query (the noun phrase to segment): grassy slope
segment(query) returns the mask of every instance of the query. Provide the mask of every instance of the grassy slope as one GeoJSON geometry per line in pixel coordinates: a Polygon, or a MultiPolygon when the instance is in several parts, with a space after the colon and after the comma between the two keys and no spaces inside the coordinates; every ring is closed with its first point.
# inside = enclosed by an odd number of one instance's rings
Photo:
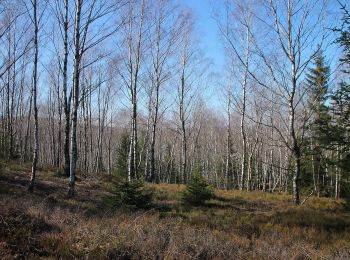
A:
{"type": "Polygon", "coordinates": [[[345,201],[311,197],[304,205],[298,208],[291,206],[291,196],[284,194],[272,194],[257,192],[216,191],[217,199],[209,202],[205,207],[185,208],[179,203],[180,193],[185,187],[181,185],[148,185],[156,190],[154,207],[146,211],[134,211],[107,207],[103,202],[108,193],[108,180],[82,179],[77,183],[77,197],[73,200],[66,198],[67,180],[52,170],[43,169],[39,170],[37,186],[33,195],[26,192],[29,177],[30,165],[9,164],[3,164],[0,170],[0,259],[25,258],[59,258],[70,259],[74,258],[101,259],[110,258],[137,259],[172,258],[183,259],[193,258],[202,259],[257,259],[317,259],[321,258],[350,259],[350,212],[345,201]]]}

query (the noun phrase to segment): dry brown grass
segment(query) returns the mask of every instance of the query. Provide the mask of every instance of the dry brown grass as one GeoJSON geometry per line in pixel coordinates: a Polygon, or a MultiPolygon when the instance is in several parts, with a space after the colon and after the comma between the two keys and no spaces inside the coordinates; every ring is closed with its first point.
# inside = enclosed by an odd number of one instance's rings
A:
{"type": "Polygon", "coordinates": [[[258,192],[216,191],[217,199],[211,201],[204,207],[184,208],[179,201],[184,185],[147,185],[156,190],[155,205],[151,210],[143,211],[107,208],[103,203],[108,183],[94,179],[89,180],[81,179],[77,184],[77,197],[73,200],[66,198],[66,179],[46,171],[39,171],[37,187],[33,195],[25,191],[29,175],[24,167],[19,171],[7,166],[0,177],[0,259],[22,258],[33,259],[43,258],[78,259],[234,259],[350,259],[350,213],[344,209],[344,201],[321,198],[310,198],[303,207],[290,206],[290,196],[286,194],[271,194],[258,192]]]}

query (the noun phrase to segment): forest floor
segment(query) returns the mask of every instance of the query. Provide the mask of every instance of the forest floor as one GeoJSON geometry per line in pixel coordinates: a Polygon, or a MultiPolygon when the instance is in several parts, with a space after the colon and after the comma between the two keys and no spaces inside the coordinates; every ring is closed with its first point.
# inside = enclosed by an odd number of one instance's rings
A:
{"type": "Polygon", "coordinates": [[[288,194],[278,193],[246,192],[216,190],[217,198],[208,202],[205,206],[188,208],[183,206],[180,201],[182,185],[146,184],[155,190],[154,204],[149,210],[136,210],[107,207],[103,200],[110,195],[108,191],[110,183],[106,178],[79,178],[76,185],[77,194],[73,200],[66,197],[67,187],[67,178],[59,174],[54,169],[39,169],[34,194],[27,193],[27,187],[30,175],[30,164],[0,163],[0,259],[149,259],[350,259],[350,213],[349,204],[344,200],[310,197],[303,206],[295,207],[291,205],[291,198],[288,194]]]}

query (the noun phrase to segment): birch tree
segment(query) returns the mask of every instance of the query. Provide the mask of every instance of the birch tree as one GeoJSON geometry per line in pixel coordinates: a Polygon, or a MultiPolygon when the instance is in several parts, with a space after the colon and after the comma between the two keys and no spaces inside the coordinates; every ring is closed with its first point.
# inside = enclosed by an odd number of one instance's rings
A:
{"type": "Polygon", "coordinates": [[[69,35],[68,37],[70,19],[69,18],[69,4],[68,0],[64,0],[63,7],[63,11],[61,1],[56,0],[55,5],[54,12],[58,21],[63,43],[63,59],[58,61],[60,65],[59,67],[61,72],[63,76],[62,83],[62,88],[63,100],[61,101],[63,105],[64,117],[64,171],[66,176],[70,176],[70,146],[69,142],[70,138],[70,117],[71,109],[72,91],[68,92],[68,69],[69,47],[69,35]]]}
{"type": "MultiPolygon", "coordinates": [[[[253,44],[256,62],[259,66],[254,70],[246,65],[244,57],[239,51],[232,39],[224,31],[225,27],[220,27],[225,39],[239,61],[247,70],[249,76],[266,91],[270,91],[277,95],[279,100],[287,111],[281,118],[287,131],[268,124],[264,126],[275,128],[284,144],[291,152],[294,162],[293,176],[292,180],[293,186],[293,204],[300,204],[300,184],[301,160],[302,154],[301,150],[300,133],[297,132],[298,124],[298,106],[304,96],[300,87],[306,68],[318,50],[318,48],[314,49],[310,46],[317,46],[317,42],[322,43],[325,37],[322,24],[326,5],[323,1],[319,0],[309,1],[295,1],[289,0],[281,2],[282,1],[265,0],[261,5],[254,3],[258,9],[253,10],[254,14],[257,18],[255,22],[259,21],[259,32],[251,28],[247,28],[253,44]],[[271,40],[271,47],[266,46],[266,39],[271,40]],[[265,74],[268,78],[261,76],[265,74]],[[265,17],[271,17],[271,20],[265,17]]],[[[231,25],[226,23],[227,27],[231,25]]]]}
{"type": "Polygon", "coordinates": [[[188,10],[184,10],[182,13],[182,21],[180,25],[181,31],[179,36],[178,53],[178,67],[177,71],[178,75],[177,92],[176,103],[178,111],[176,113],[178,117],[177,131],[178,131],[181,137],[181,145],[179,173],[180,174],[179,178],[180,182],[186,183],[188,178],[189,170],[188,150],[189,146],[189,135],[188,131],[191,112],[195,108],[196,102],[195,102],[198,95],[198,90],[199,82],[204,73],[204,70],[201,63],[205,58],[201,59],[199,48],[194,48],[195,43],[193,26],[193,18],[192,13],[188,10]]]}
{"type": "MultiPolygon", "coordinates": [[[[108,1],[97,2],[96,0],[76,0],[75,5],[74,36],[74,44],[73,51],[74,55],[73,76],[72,106],[71,119],[71,129],[70,160],[70,172],[68,194],[70,196],[74,196],[75,190],[75,179],[78,157],[77,136],[78,114],[78,110],[80,99],[79,92],[80,94],[80,80],[81,70],[92,64],[90,63],[81,67],[83,57],[86,52],[101,43],[118,30],[120,26],[109,26],[107,16],[114,14],[120,7],[118,0],[115,4],[108,1]],[[102,21],[103,27],[99,26],[93,34],[90,27],[98,21],[102,21]]],[[[100,56],[96,59],[99,60],[100,56]]]]}
{"type": "Polygon", "coordinates": [[[127,14],[122,42],[121,46],[127,49],[127,55],[122,54],[124,66],[118,69],[119,75],[127,91],[126,95],[130,101],[130,108],[131,112],[130,121],[130,143],[127,162],[127,177],[129,181],[138,177],[139,173],[138,169],[139,165],[138,152],[138,94],[140,91],[140,75],[143,61],[144,39],[145,27],[144,29],[146,6],[146,1],[143,0],[139,3],[133,0],[128,2],[125,11],[127,14]]]}
{"type": "MultiPolygon", "coordinates": [[[[291,151],[294,161],[294,166],[292,182],[293,199],[293,203],[297,205],[300,203],[300,176],[301,172],[302,144],[297,132],[297,109],[303,96],[298,96],[298,91],[302,78],[305,74],[305,70],[319,50],[321,45],[317,45],[316,49],[311,49],[311,52],[305,49],[310,48],[318,41],[322,44],[326,34],[321,35],[322,29],[322,23],[324,16],[325,3],[321,1],[296,2],[291,0],[286,1],[286,3],[281,3],[277,1],[269,0],[269,12],[273,18],[274,28],[274,33],[282,52],[286,59],[290,67],[289,71],[287,70],[285,74],[289,80],[286,82],[279,79],[278,83],[284,90],[282,94],[286,99],[288,106],[288,136],[286,136],[286,145],[291,151]]],[[[271,74],[274,73],[271,69],[271,74]]]]}
{"type": "Polygon", "coordinates": [[[151,100],[152,125],[149,152],[149,165],[148,163],[150,180],[155,181],[159,181],[159,174],[156,175],[155,166],[155,151],[157,131],[157,127],[159,118],[161,102],[162,102],[161,91],[163,87],[170,78],[169,61],[174,52],[174,47],[177,40],[178,19],[175,8],[166,0],[156,0],[153,9],[153,13],[152,13],[155,25],[150,29],[149,36],[151,46],[155,46],[151,50],[151,58],[150,78],[152,91],[151,100]]]}
{"type": "Polygon", "coordinates": [[[34,36],[33,40],[34,46],[34,50],[33,73],[33,82],[32,80],[33,87],[32,91],[33,95],[33,102],[34,124],[34,141],[33,156],[31,176],[30,183],[28,189],[31,192],[33,192],[36,175],[37,165],[39,154],[39,126],[38,117],[37,94],[38,72],[38,38],[39,28],[38,9],[37,0],[32,0],[32,6],[33,12],[32,21],[34,28],[34,36]]]}

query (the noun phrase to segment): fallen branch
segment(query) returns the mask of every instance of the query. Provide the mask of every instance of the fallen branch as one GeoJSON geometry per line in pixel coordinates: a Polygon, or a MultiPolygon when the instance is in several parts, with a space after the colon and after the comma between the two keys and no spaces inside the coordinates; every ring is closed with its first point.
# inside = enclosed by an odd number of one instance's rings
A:
{"type": "Polygon", "coordinates": [[[300,205],[302,205],[313,195],[314,191],[313,189],[312,192],[304,199],[300,205]]]}

